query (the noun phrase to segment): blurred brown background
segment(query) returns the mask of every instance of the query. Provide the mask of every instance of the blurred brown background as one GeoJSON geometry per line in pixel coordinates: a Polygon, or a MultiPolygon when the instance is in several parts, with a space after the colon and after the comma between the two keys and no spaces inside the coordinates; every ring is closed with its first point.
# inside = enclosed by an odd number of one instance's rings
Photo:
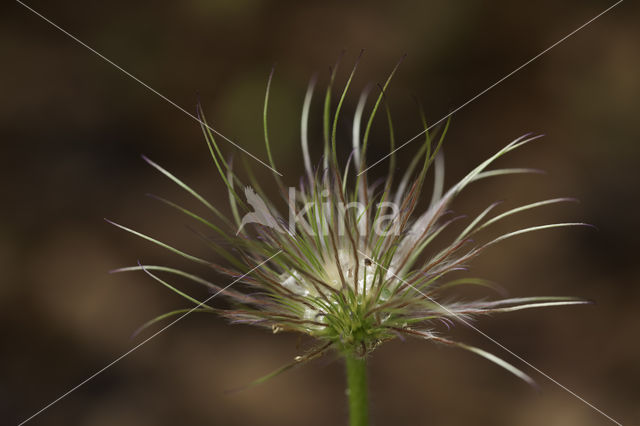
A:
{"type": "MultiPolygon", "coordinates": [[[[0,329],[0,424],[17,424],[139,342],[131,333],[149,318],[188,304],[141,273],[108,275],[110,269],[142,262],[183,266],[176,257],[104,223],[104,216],[158,237],[189,252],[207,257],[208,251],[188,227],[190,221],[143,195],[150,191],[194,207],[196,203],[142,161],[138,154],[148,155],[223,207],[227,196],[210,160],[197,123],[15,2],[5,2],[0,19],[1,87],[0,117],[2,192],[0,231],[0,329]]],[[[505,199],[504,209],[545,197],[576,196],[581,204],[550,207],[516,217],[496,231],[556,221],[584,220],[599,228],[550,231],[502,243],[475,262],[472,274],[500,282],[512,296],[573,295],[596,300],[595,305],[520,312],[482,319],[477,326],[624,424],[640,424],[638,236],[640,129],[640,34],[638,2],[627,1],[455,115],[445,147],[448,185],[515,137],[532,130],[548,136],[501,161],[499,165],[543,168],[548,174],[498,179],[473,186],[454,207],[472,215],[494,200],[505,199]]],[[[277,61],[270,115],[274,154],[287,183],[295,185],[302,170],[298,139],[300,111],[308,78],[316,71],[325,84],[329,65],[346,49],[338,88],[361,48],[367,49],[344,110],[352,113],[359,91],[368,83],[382,83],[402,53],[408,54],[388,92],[400,142],[421,130],[413,95],[422,102],[432,123],[613,3],[605,1],[529,2],[493,1],[304,2],[247,0],[159,2],[32,2],[28,4],[191,112],[199,98],[213,126],[259,157],[266,159],[261,134],[261,111],[267,75],[277,61]]],[[[194,313],[31,421],[32,425],[312,425],[347,424],[341,362],[324,359],[239,394],[224,393],[288,362],[297,352],[297,338],[243,326],[230,326],[218,318],[194,313]]],[[[606,425],[605,418],[473,332],[459,327],[451,333],[519,365],[541,384],[538,393],[503,370],[472,354],[417,341],[388,343],[371,358],[372,411],[375,425],[606,425]]],[[[377,159],[387,151],[386,130],[381,120],[369,159],[377,159]]],[[[416,142],[400,152],[399,171],[418,146],[416,142]]],[[[223,142],[223,150],[240,164],[242,154],[223,142]]],[[[350,118],[345,114],[340,131],[348,137],[350,118]]],[[[185,284],[192,294],[203,298],[207,293],[185,284]]],[[[267,179],[264,168],[253,162],[255,172],[267,179]]]]}

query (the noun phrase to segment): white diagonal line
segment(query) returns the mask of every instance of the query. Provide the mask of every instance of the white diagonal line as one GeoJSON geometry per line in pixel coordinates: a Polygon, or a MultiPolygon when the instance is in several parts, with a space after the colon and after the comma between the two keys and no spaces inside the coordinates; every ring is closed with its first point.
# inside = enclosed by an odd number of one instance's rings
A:
{"type": "Polygon", "coordinates": [[[82,386],[112,366],[142,346],[178,322],[198,308],[202,306],[215,297],[226,290],[234,284],[260,267],[281,253],[282,250],[279,251],[253,268],[243,275],[238,278],[197,305],[193,308],[176,319],[155,333],[120,356],[107,365],[90,376],[83,381],[60,396],[29,417],[17,425],[22,426],[82,386]]]}
{"type": "Polygon", "coordinates": [[[620,426],[623,425],[595,406],[574,392],[551,377],[547,374],[530,363],[476,327],[457,313],[453,312],[414,286],[398,276],[393,272],[381,265],[364,253],[358,250],[364,256],[368,258],[374,263],[381,268],[392,275],[397,279],[410,287],[454,317],[498,346],[543,376],[587,405],[612,422],[620,426]]]}
{"type": "Polygon", "coordinates": [[[20,0],[15,0],[21,5],[75,41],[86,48],[117,69],[140,84],[144,87],[158,96],[205,127],[240,150],[280,176],[284,176],[282,174],[236,143],[218,131],[202,121],[196,116],[188,111],[135,76],[118,65],[114,62],[97,51],[40,13],[24,3],[20,0]]]}
{"type": "Polygon", "coordinates": [[[623,0],[620,0],[615,3],[568,34],[515,69],[458,107],[437,121],[428,126],[422,131],[396,148],[386,155],[378,160],[357,175],[359,176],[383,161],[396,152],[426,133],[430,129],[448,118],[480,97],[501,83],[527,66],[548,52],[569,38],[623,2],[623,0]]]}

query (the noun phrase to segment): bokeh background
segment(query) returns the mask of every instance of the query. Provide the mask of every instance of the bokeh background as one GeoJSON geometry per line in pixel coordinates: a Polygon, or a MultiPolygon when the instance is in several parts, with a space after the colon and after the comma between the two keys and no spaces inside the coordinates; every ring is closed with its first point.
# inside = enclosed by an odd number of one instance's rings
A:
{"type": "MultiPolygon", "coordinates": [[[[17,424],[148,336],[130,338],[134,330],[152,317],[188,304],[141,273],[108,275],[110,269],[142,262],[184,266],[175,256],[106,224],[105,216],[198,255],[214,257],[191,230],[189,220],[144,195],[149,191],[197,208],[196,203],[139,158],[144,153],[175,173],[226,211],[226,192],[212,165],[197,123],[15,2],[5,2],[0,15],[0,132],[1,214],[0,227],[0,424],[17,424]]],[[[640,10],[637,2],[627,1],[456,114],[445,147],[448,185],[515,137],[530,131],[547,137],[499,162],[503,166],[539,167],[548,174],[497,179],[474,185],[454,206],[457,211],[473,215],[495,200],[504,200],[503,209],[544,197],[575,196],[582,203],[544,208],[503,223],[495,232],[554,221],[585,221],[598,227],[544,232],[504,242],[476,261],[472,273],[503,285],[510,296],[573,295],[595,300],[593,305],[511,313],[480,320],[482,330],[624,424],[640,424],[640,328],[638,270],[640,151],[640,10]]],[[[478,1],[314,2],[239,0],[187,0],[179,2],[29,1],[30,5],[192,113],[199,99],[213,126],[261,158],[267,158],[261,135],[261,110],[267,76],[276,61],[270,117],[275,159],[288,184],[296,184],[303,167],[299,147],[299,116],[308,78],[316,71],[322,86],[341,51],[346,50],[337,80],[340,88],[361,48],[366,50],[344,110],[352,113],[361,88],[381,83],[403,53],[407,55],[388,93],[400,142],[421,130],[415,98],[422,103],[432,123],[612,4],[607,1],[478,1]]],[[[224,393],[288,362],[299,350],[298,337],[229,324],[212,316],[194,314],[172,327],[31,421],[32,425],[314,425],[347,424],[341,361],[327,357],[241,393],[224,393]]],[[[419,341],[392,342],[375,351],[370,361],[373,420],[375,425],[605,425],[608,420],[474,332],[458,326],[452,335],[498,354],[529,372],[541,385],[537,392],[496,366],[472,354],[419,341]]],[[[381,119],[374,132],[371,160],[388,151],[387,131],[381,119]]],[[[418,146],[417,141],[400,152],[398,170],[402,171],[418,146]]],[[[347,113],[341,123],[341,140],[348,145],[350,119],[347,113]]],[[[241,165],[243,155],[227,143],[221,147],[241,165]]],[[[260,180],[268,183],[266,169],[249,159],[260,180]]],[[[186,284],[182,288],[201,298],[208,293],[186,284]]],[[[322,137],[317,131],[311,137],[316,147],[322,137]]],[[[373,173],[385,174],[387,162],[373,173]]]]}

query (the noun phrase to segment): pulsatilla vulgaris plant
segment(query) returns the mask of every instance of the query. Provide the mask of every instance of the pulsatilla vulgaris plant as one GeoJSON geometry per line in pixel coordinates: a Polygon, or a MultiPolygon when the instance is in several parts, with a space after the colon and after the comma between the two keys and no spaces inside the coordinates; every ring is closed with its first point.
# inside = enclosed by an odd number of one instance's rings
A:
{"type": "MultiPolygon", "coordinates": [[[[449,215],[453,199],[471,184],[479,180],[535,171],[521,168],[491,168],[495,160],[535,140],[537,136],[523,136],[513,141],[476,167],[445,192],[443,158],[440,152],[449,124],[443,125],[438,135],[431,135],[421,112],[425,140],[400,178],[395,180],[396,158],[391,154],[387,178],[374,184],[369,183],[366,155],[374,118],[379,110],[386,112],[392,152],[394,145],[392,119],[383,97],[397,65],[384,84],[366,117],[367,93],[360,97],[353,119],[351,155],[343,162],[338,162],[337,127],[344,100],[355,71],[355,66],[336,105],[332,109],[332,88],[335,76],[334,70],[324,96],[324,155],[317,166],[311,161],[307,131],[315,81],[310,84],[302,107],[301,142],[305,173],[297,188],[286,188],[281,177],[274,173],[275,181],[289,210],[287,221],[249,172],[250,186],[246,185],[225,159],[216,138],[200,112],[202,128],[213,161],[227,190],[233,219],[229,219],[194,190],[163,168],[150,160],[146,161],[202,203],[216,217],[213,221],[167,200],[162,201],[204,225],[225,244],[209,243],[219,259],[224,259],[226,266],[186,253],[146,235],[122,226],[118,226],[198,264],[206,265],[231,278],[223,285],[185,271],[164,266],[142,265],[119,269],[123,271],[141,270],[193,303],[195,307],[173,311],[152,320],[147,325],[174,315],[184,315],[193,311],[217,313],[233,322],[267,327],[274,332],[291,331],[311,336],[317,343],[312,349],[295,358],[292,363],[256,381],[261,382],[289,368],[315,358],[330,350],[337,351],[346,361],[351,425],[365,425],[368,421],[365,359],[382,343],[403,336],[410,336],[469,350],[501,366],[527,382],[533,382],[525,373],[490,353],[443,336],[437,326],[457,321],[465,323],[480,315],[531,308],[584,303],[580,300],[564,297],[534,297],[468,302],[456,301],[452,288],[465,284],[486,284],[480,279],[446,279],[451,272],[463,269],[487,248],[508,238],[534,231],[583,224],[577,223],[553,223],[516,230],[482,243],[481,231],[512,215],[523,211],[570,200],[558,198],[534,202],[495,215],[496,203],[490,205],[456,232],[449,241],[442,241],[443,232],[459,219],[449,215]],[[199,301],[174,287],[160,274],[179,276],[204,285],[227,299],[226,307],[218,307],[199,301]],[[433,168],[433,188],[425,198],[423,186],[433,168]],[[427,208],[417,212],[419,202],[426,198],[431,200],[427,208]]],[[[267,123],[270,77],[265,98],[263,123],[267,154],[272,168],[277,168],[272,155],[267,123]]]]}

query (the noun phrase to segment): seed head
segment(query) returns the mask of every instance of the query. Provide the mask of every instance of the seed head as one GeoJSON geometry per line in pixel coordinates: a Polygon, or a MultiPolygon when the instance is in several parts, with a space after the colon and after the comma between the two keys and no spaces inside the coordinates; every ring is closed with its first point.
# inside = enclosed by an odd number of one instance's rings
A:
{"type": "MultiPolygon", "coordinates": [[[[160,200],[203,224],[227,244],[209,244],[217,255],[225,260],[226,266],[193,256],[131,229],[118,226],[196,263],[207,265],[234,280],[234,286],[220,292],[231,304],[230,309],[203,305],[196,310],[216,312],[234,322],[267,327],[275,333],[291,331],[310,336],[319,344],[284,368],[315,358],[330,349],[352,356],[366,356],[383,342],[406,335],[467,349],[497,363],[527,381],[532,380],[519,370],[487,352],[443,337],[437,331],[444,324],[447,329],[456,321],[465,323],[478,315],[538,307],[585,303],[581,300],[564,297],[535,297],[469,302],[456,301],[450,290],[459,285],[487,285],[486,281],[474,278],[448,279],[450,272],[466,269],[472,260],[489,247],[512,236],[549,228],[584,225],[580,223],[553,223],[516,230],[482,243],[482,231],[499,221],[522,211],[571,200],[567,198],[556,198],[535,202],[496,214],[497,203],[492,203],[445,242],[442,234],[445,229],[456,226],[462,217],[452,217],[450,209],[454,198],[477,180],[537,172],[530,168],[491,168],[495,160],[539,138],[528,135],[517,138],[475,168],[448,190],[444,191],[444,162],[441,147],[449,126],[447,121],[435,135],[427,126],[421,110],[420,115],[424,126],[422,142],[411,162],[396,182],[395,140],[391,115],[383,97],[397,66],[383,85],[365,123],[364,116],[368,92],[361,95],[353,117],[351,154],[345,162],[338,161],[336,130],[342,106],[355,71],[354,67],[334,112],[330,109],[335,66],[325,95],[324,110],[324,156],[315,168],[309,154],[308,123],[316,79],[309,86],[302,109],[301,143],[305,174],[296,188],[284,186],[283,178],[274,173],[275,182],[289,211],[286,217],[249,172],[249,185],[242,181],[222,154],[219,146],[199,107],[202,127],[212,159],[228,191],[233,222],[194,190],[159,165],[145,158],[148,163],[175,182],[208,208],[216,219],[215,223],[167,200],[160,200]],[[366,155],[373,120],[381,108],[385,109],[390,135],[391,154],[386,179],[369,183],[366,155]],[[424,185],[429,173],[433,173],[433,189],[425,192],[424,185]],[[426,192],[430,198],[429,206],[419,208],[426,192]]],[[[117,271],[142,270],[193,303],[202,303],[178,290],[158,276],[156,272],[181,276],[219,291],[225,287],[184,271],[163,266],[139,265],[117,271]]],[[[267,119],[270,77],[264,104],[264,135],[271,168],[276,169],[270,146],[267,119]]]]}

